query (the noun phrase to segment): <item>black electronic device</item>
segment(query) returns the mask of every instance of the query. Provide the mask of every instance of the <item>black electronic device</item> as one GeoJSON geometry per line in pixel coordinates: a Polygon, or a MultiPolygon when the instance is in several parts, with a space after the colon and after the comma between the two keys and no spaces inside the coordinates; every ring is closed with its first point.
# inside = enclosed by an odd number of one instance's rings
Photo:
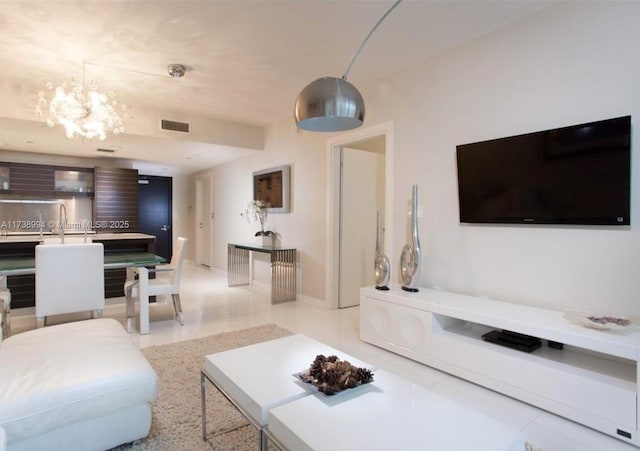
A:
{"type": "Polygon", "coordinates": [[[548,347],[554,349],[561,350],[564,348],[564,344],[563,343],[550,340],[548,340],[548,347]]]}
{"type": "Polygon", "coordinates": [[[630,225],[631,161],[631,116],[617,118],[457,146],[458,189],[460,221],[466,223],[573,224],[580,225],[630,225]]]}
{"type": "Polygon", "coordinates": [[[482,335],[482,339],[488,342],[511,348],[525,352],[531,352],[539,348],[542,343],[539,338],[526,335],[506,330],[494,330],[482,335]]]}

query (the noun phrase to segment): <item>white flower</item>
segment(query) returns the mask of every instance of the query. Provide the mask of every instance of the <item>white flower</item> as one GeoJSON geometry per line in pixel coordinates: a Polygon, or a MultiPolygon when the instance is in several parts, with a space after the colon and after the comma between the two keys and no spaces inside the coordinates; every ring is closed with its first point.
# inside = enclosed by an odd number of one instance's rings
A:
{"type": "Polygon", "coordinates": [[[268,209],[270,206],[270,204],[259,200],[254,200],[248,203],[247,208],[242,211],[241,216],[244,216],[249,223],[252,219],[257,222],[259,221],[263,228],[266,222],[268,213],[268,209]]]}

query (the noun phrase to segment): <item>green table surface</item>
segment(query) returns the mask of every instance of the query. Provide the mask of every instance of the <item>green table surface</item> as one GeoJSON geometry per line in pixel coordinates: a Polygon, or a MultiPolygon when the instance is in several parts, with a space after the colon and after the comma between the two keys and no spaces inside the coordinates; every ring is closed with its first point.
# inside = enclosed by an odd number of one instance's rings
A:
{"type": "MultiPolygon", "coordinates": [[[[166,259],[160,256],[150,253],[136,252],[138,253],[123,253],[109,254],[104,256],[104,265],[106,269],[123,268],[135,266],[152,266],[165,263],[166,259]]],[[[27,274],[35,272],[35,258],[26,258],[0,257],[0,275],[8,275],[27,274]]]]}

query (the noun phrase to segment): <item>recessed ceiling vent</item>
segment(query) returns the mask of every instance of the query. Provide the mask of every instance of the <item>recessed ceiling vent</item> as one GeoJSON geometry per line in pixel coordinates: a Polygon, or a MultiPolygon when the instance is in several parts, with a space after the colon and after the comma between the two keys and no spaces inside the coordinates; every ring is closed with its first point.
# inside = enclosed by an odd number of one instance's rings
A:
{"type": "Polygon", "coordinates": [[[116,152],[116,150],[115,149],[97,148],[97,152],[108,153],[112,154],[116,152]]]}
{"type": "Polygon", "coordinates": [[[188,123],[174,121],[168,120],[161,120],[161,130],[184,133],[190,133],[190,124],[188,123]]]}

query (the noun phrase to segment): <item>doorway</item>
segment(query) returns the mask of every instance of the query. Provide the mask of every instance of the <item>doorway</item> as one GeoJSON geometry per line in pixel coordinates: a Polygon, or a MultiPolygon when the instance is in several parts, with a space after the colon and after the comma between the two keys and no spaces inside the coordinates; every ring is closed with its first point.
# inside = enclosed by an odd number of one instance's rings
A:
{"type": "MultiPolygon", "coordinates": [[[[345,199],[345,195],[349,198],[355,189],[349,186],[358,178],[364,176],[365,171],[349,170],[344,174],[343,159],[345,148],[355,149],[383,155],[382,176],[380,181],[375,183],[380,194],[376,201],[382,204],[383,215],[383,252],[391,258],[392,241],[393,195],[393,121],[361,129],[328,139],[327,145],[328,157],[329,217],[326,283],[326,303],[328,308],[333,309],[359,305],[359,287],[373,284],[374,254],[367,256],[367,252],[375,252],[375,235],[376,215],[374,210],[368,227],[373,231],[373,238],[366,239],[372,251],[360,249],[358,258],[353,258],[353,250],[344,249],[343,245],[351,246],[350,240],[360,239],[348,236],[350,229],[348,214],[357,213],[357,209],[344,205],[344,201],[353,202],[345,199]]],[[[370,194],[373,190],[372,186],[361,185],[359,189],[364,188],[370,194]]],[[[366,172],[374,172],[374,165],[366,172]]]]}
{"type": "Polygon", "coordinates": [[[359,305],[359,291],[361,287],[375,284],[373,265],[375,254],[377,210],[384,211],[384,136],[379,136],[361,143],[353,144],[358,148],[344,147],[340,149],[341,184],[339,237],[340,244],[339,283],[338,303],[339,309],[359,305]]]}
{"type": "Polygon", "coordinates": [[[196,177],[196,228],[195,232],[196,240],[196,262],[201,265],[208,267],[212,267],[212,231],[211,178],[211,174],[205,174],[196,177]]]}
{"type": "Polygon", "coordinates": [[[168,261],[172,258],[172,177],[138,175],[138,194],[139,198],[138,207],[139,232],[156,236],[155,253],[163,257],[168,261]]]}

